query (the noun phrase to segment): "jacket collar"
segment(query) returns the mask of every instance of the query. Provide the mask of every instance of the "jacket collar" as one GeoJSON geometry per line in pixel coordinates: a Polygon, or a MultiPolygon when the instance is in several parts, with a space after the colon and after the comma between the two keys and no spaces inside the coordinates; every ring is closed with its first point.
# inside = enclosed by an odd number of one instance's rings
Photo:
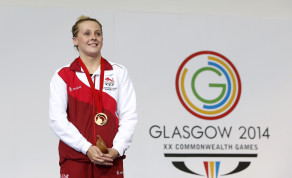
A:
{"type": "MultiPolygon", "coordinates": [[[[82,72],[81,67],[78,62],[78,58],[80,57],[77,58],[70,64],[69,69],[72,71],[82,72]]],[[[105,65],[104,67],[105,71],[108,70],[113,70],[113,68],[111,64],[105,59],[102,57],[100,58],[104,60],[104,65],[105,65]]]]}

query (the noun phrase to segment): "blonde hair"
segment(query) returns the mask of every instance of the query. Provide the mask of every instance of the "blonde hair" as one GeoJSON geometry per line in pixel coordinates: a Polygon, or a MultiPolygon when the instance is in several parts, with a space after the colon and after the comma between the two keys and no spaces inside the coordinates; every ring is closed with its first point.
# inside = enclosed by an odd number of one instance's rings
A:
{"type": "Polygon", "coordinates": [[[93,21],[99,24],[101,31],[101,35],[102,33],[102,27],[101,23],[97,20],[88,16],[83,16],[83,15],[79,17],[78,18],[76,22],[72,27],[72,33],[73,37],[77,37],[77,36],[79,29],[79,24],[85,21],[93,21]]]}

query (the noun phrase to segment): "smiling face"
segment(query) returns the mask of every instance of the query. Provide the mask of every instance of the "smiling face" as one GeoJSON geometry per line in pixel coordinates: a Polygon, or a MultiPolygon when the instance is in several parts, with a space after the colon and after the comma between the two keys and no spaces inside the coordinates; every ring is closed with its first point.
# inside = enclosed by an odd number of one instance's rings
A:
{"type": "Polygon", "coordinates": [[[80,56],[85,57],[97,57],[101,56],[101,49],[103,44],[103,40],[102,31],[100,26],[97,22],[87,20],[89,21],[84,21],[79,24],[78,25],[78,32],[76,36],[77,37],[73,37],[73,42],[76,47],[77,45],[77,48],[80,54],[80,56]]]}

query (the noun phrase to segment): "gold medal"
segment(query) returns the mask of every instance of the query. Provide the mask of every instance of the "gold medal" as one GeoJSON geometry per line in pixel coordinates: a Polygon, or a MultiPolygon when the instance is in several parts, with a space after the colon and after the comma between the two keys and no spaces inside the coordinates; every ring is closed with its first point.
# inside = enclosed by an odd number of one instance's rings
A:
{"type": "Polygon", "coordinates": [[[103,126],[107,123],[108,119],[106,114],[102,113],[98,113],[97,115],[96,113],[95,119],[95,123],[100,126],[103,126]]]}

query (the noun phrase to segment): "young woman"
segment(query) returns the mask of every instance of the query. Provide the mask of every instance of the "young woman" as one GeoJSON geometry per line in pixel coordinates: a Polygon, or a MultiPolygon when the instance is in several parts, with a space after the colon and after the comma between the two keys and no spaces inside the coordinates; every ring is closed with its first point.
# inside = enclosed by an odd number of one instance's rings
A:
{"type": "Polygon", "coordinates": [[[61,178],[84,178],[123,177],[123,164],[124,154],[130,145],[135,126],[137,122],[136,103],[136,98],[133,86],[128,76],[126,68],[122,65],[110,62],[104,59],[101,55],[101,51],[103,43],[102,26],[97,20],[89,17],[81,16],[72,28],[73,42],[78,51],[80,56],[69,65],[63,67],[55,72],[50,84],[50,102],[49,106],[50,122],[50,126],[55,133],[60,139],[59,148],[61,178]],[[95,145],[100,135],[108,149],[108,153],[103,153],[101,149],[95,145]]]}

